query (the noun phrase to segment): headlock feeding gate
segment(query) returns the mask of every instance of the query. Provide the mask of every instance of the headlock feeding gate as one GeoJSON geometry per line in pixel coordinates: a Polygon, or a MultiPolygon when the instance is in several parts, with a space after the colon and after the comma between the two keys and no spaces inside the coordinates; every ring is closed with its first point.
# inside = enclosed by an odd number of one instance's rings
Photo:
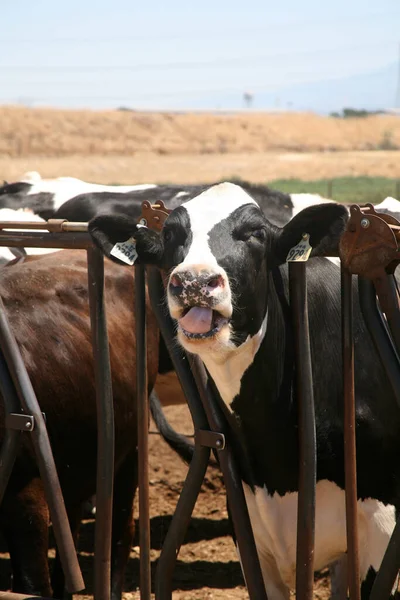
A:
{"type": "MultiPolygon", "coordinates": [[[[342,341],[346,502],[348,551],[347,556],[348,589],[351,600],[360,599],[358,554],[354,387],[354,348],[352,318],[352,276],[357,275],[362,313],[400,407],[400,323],[399,298],[394,273],[400,259],[400,223],[391,216],[376,213],[371,205],[360,207],[350,207],[350,218],[340,243],[342,298],[342,341]]],[[[147,267],[147,283],[152,306],[188,403],[195,429],[194,455],[158,562],[155,580],[155,596],[157,600],[172,599],[172,580],[175,564],[207,467],[211,449],[216,453],[224,479],[230,513],[249,595],[252,600],[267,600],[238,467],[232,449],[234,427],[201,361],[185,355],[176,347],[174,324],[163,308],[164,284],[160,272],[153,267],[147,267]]],[[[114,467],[114,430],[112,389],[104,299],[104,267],[102,254],[93,245],[85,224],[49,220],[47,223],[0,223],[0,245],[14,247],[78,248],[87,250],[89,296],[96,389],[98,436],[95,543],[94,594],[95,600],[110,600],[111,522],[114,467]],[[27,231],[15,233],[11,230],[22,228],[27,231]]],[[[0,298],[0,389],[5,405],[5,434],[0,453],[0,501],[4,494],[18,450],[21,431],[30,435],[44,487],[68,590],[71,594],[84,588],[45,423],[0,298]]],[[[299,473],[296,596],[299,600],[312,600],[313,590],[316,476],[316,441],[311,357],[308,322],[306,260],[289,262],[290,301],[294,326],[299,424],[299,473]]],[[[148,414],[146,348],[145,266],[135,266],[135,314],[136,318],[139,481],[140,565],[140,592],[142,600],[149,600],[151,592],[150,563],[150,530],[148,488],[148,414]]],[[[396,526],[371,593],[370,600],[383,600],[389,597],[400,566],[400,520],[396,526]]],[[[142,211],[148,227],[160,230],[169,212],[162,203],[152,206],[145,202],[142,211]]],[[[9,600],[23,598],[20,594],[1,592],[0,597],[9,600]]]]}

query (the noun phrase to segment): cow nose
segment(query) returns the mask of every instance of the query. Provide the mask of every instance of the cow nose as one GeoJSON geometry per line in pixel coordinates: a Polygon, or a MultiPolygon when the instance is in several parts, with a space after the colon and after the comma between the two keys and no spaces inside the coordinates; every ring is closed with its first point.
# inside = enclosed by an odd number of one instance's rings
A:
{"type": "Polygon", "coordinates": [[[210,273],[205,273],[197,274],[186,271],[184,272],[176,273],[171,277],[169,285],[169,290],[172,295],[179,296],[185,290],[188,292],[206,292],[210,293],[215,291],[220,287],[224,287],[224,282],[223,278],[220,274],[210,273]]]}

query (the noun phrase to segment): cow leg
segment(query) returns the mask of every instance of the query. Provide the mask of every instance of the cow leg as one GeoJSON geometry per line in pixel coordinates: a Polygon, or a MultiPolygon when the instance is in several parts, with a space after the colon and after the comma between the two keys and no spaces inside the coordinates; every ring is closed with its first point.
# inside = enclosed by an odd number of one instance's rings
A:
{"type": "Polygon", "coordinates": [[[52,593],[50,582],[48,559],[48,535],[49,513],[43,490],[42,484],[39,478],[35,478],[16,491],[11,479],[3,500],[1,514],[1,525],[9,550],[12,568],[13,578],[12,591],[19,593],[45,596],[50,597],[52,593]]]}
{"type": "MultiPolygon", "coordinates": [[[[58,549],[56,547],[56,554],[52,574],[51,580],[53,591],[54,598],[72,598],[72,595],[66,594],[65,587],[65,578],[58,549]]],[[[76,548],[78,539],[80,524],[82,513],[82,504],[71,503],[65,501],[66,508],[72,535],[76,548]]]]}
{"type": "Polygon", "coordinates": [[[137,452],[135,448],[124,460],[117,471],[114,482],[113,517],[112,551],[111,574],[111,588],[112,600],[120,600],[123,589],[125,571],[129,556],[134,533],[133,507],[133,503],[138,481],[137,478],[137,452]]]}

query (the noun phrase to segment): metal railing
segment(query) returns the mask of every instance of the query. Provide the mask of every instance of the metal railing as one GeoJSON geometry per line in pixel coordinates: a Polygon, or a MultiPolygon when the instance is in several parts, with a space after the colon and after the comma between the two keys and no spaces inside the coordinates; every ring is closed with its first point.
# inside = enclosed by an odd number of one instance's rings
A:
{"type": "MultiPolygon", "coordinates": [[[[352,318],[352,274],[358,275],[361,310],[400,407],[400,324],[398,296],[393,276],[397,261],[400,233],[400,223],[385,215],[377,215],[370,206],[362,210],[351,206],[351,216],[340,246],[341,261],[344,418],[347,536],[348,544],[348,586],[351,600],[360,598],[360,581],[358,559],[354,387],[354,348],[352,318]],[[379,253],[373,234],[379,230],[379,253]]],[[[239,472],[237,451],[233,449],[235,430],[200,359],[190,359],[176,346],[174,324],[165,311],[163,282],[159,270],[149,266],[147,273],[150,301],[188,403],[195,430],[194,454],[158,563],[155,580],[156,600],[172,599],[173,571],[207,467],[211,449],[217,454],[225,483],[228,503],[247,587],[252,600],[263,600],[267,598],[239,472]]],[[[108,600],[110,593],[110,563],[114,433],[111,383],[103,292],[104,265],[102,256],[93,246],[84,223],[50,222],[46,224],[0,223],[0,246],[83,248],[88,252],[88,275],[91,292],[89,297],[96,376],[98,427],[98,465],[95,555],[95,599],[108,600]],[[5,232],[5,228],[33,230],[15,233],[5,232]],[[32,231],[46,227],[48,232],[32,231]]],[[[315,422],[313,402],[313,385],[308,323],[306,263],[296,263],[289,266],[290,300],[294,324],[297,383],[297,395],[299,403],[299,479],[296,594],[298,599],[311,600],[313,592],[313,568],[316,468],[315,422]]],[[[145,268],[137,265],[135,273],[135,313],[136,317],[139,463],[140,587],[142,600],[149,600],[151,592],[148,481],[148,414],[145,315],[145,268]]],[[[20,360],[18,349],[11,339],[4,308],[0,301],[0,344],[4,358],[0,353],[0,385],[8,414],[17,414],[20,403],[35,397],[26,379],[21,383],[14,371],[20,360]]],[[[62,524],[66,516],[54,476],[48,483],[46,494],[55,524],[57,546],[65,549],[61,557],[70,592],[79,590],[82,584],[75,550],[70,553],[71,533],[62,524]]],[[[372,591],[371,600],[388,598],[399,568],[400,524],[397,523],[372,591]]],[[[0,456],[7,459],[0,471],[0,493],[4,491],[18,445],[19,429],[7,429],[0,456]]],[[[32,415],[46,440],[45,424],[36,401],[32,415]]],[[[51,455],[51,448],[36,450],[38,465],[51,455]]],[[[158,229],[168,212],[163,206],[157,206],[158,229]]],[[[8,600],[18,600],[22,595],[6,593],[0,595],[8,600]]]]}

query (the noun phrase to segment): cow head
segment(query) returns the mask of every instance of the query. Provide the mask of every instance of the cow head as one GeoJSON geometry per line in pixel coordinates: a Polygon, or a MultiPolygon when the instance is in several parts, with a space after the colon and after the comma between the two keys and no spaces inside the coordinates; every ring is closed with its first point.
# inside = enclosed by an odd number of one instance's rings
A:
{"type": "Polygon", "coordinates": [[[347,216],[346,209],[336,204],[314,206],[301,212],[282,229],[269,223],[256,202],[238,185],[223,183],[211,188],[171,212],[160,235],[145,228],[137,229],[132,218],[121,215],[104,215],[94,218],[88,226],[95,242],[111,258],[110,252],[114,244],[133,236],[136,241],[136,249],[141,262],[154,264],[166,271],[168,278],[167,297],[170,314],[177,321],[179,342],[187,351],[203,355],[211,352],[220,355],[236,349],[260,332],[267,310],[269,271],[284,262],[290,249],[300,242],[304,233],[310,234],[310,245],[321,253],[327,251],[327,245],[337,241],[347,216]]]}

